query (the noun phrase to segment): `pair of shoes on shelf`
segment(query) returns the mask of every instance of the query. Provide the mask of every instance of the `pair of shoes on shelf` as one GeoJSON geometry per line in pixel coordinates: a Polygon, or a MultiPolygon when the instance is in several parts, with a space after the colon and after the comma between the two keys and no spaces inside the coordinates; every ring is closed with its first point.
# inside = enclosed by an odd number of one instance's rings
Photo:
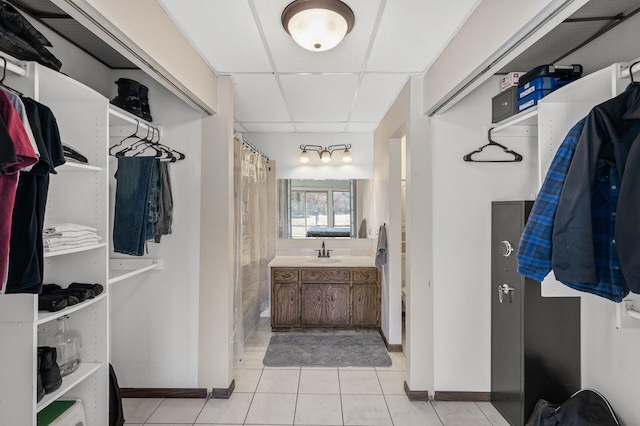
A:
{"type": "Polygon", "coordinates": [[[60,388],[62,382],[62,378],[57,360],[57,351],[55,347],[41,346],[38,349],[38,360],[37,383],[38,387],[37,394],[37,401],[39,402],[45,395],[53,392],[60,388]]]}
{"type": "Polygon", "coordinates": [[[153,121],[150,112],[148,94],[149,88],[134,80],[125,78],[120,78],[115,82],[118,86],[118,94],[111,102],[112,104],[117,106],[149,122],[153,121]]]}
{"type": "Polygon", "coordinates": [[[71,283],[69,287],[64,289],[60,286],[55,284],[45,284],[42,288],[42,292],[39,296],[39,310],[44,310],[52,312],[58,311],[65,308],[95,297],[103,292],[103,286],[99,284],[71,283]]]}

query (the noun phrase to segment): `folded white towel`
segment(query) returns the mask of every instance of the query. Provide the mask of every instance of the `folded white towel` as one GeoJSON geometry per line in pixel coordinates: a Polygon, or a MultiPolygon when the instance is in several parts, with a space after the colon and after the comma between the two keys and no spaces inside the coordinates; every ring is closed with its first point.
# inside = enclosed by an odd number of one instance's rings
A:
{"type": "Polygon", "coordinates": [[[94,245],[98,243],[97,241],[90,241],[92,242],[88,242],[76,244],[67,244],[59,245],[51,247],[45,247],[45,251],[51,252],[58,251],[67,250],[75,248],[89,246],[94,245]]]}
{"type": "Polygon", "coordinates": [[[89,226],[71,223],[63,223],[59,224],[54,224],[50,226],[45,228],[43,234],[46,235],[70,231],[89,231],[96,232],[97,229],[89,226]]]}
{"type": "Polygon", "coordinates": [[[95,231],[85,230],[81,231],[66,231],[53,233],[49,233],[43,232],[43,237],[47,238],[60,237],[76,237],[89,236],[93,236],[97,235],[95,231]]]}
{"type": "Polygon", "coordinates": [[[96,236],[91,237],[82,237],[70,239],[62,239],[64,240],[56,239],[43,239],[43,247],[51,247],[63,245],[72,245],[84,243],[89,242],[97,243],[103,238],[96,236]]]}

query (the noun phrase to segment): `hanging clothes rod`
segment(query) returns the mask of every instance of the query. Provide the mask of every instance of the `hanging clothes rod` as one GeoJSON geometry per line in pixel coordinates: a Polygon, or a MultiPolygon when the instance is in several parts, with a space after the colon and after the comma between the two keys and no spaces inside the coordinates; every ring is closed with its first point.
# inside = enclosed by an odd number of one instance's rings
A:
{"type": "MultiPolygon", "coordinates": [[[[6,70],[11,71],[11,72],[20,76],[25,76],[26,74],[26,69],[10,61],[10,59],[3,55],[0,55],[1,56],[6,60],[6,70]]],[[[5,65],[5,61],[0,61],[0,67],[3,67],[5,65]]]]}
{"type": "Polygon", "coordinates": [[[630,308],[626,310],[626,315],[632,318],[640,320],[640,311],[637,311],[633,309],[630,308]]]}
{"type": "Polygon", "coordinates": [[[249,147],[255,152],[262,156],[263,157],[268,161],[269,161],[269,157],[258,149],[256,146],[251,143],[243,136],[236,134],[235,136],[240,138],[243,144],[247,145],[249,147]]]}
{"type": "Polygon", "coordinates": [[[633,65],[633,70],[632,70],[634,74],[640,72],[640,64],[637,63],[640,61],[640,57],[636,59],[629,62],[630,66],[620,72],[620,76],[621,78],[625,78],[629,77],[630,73],[630,69],[633,65]]]}

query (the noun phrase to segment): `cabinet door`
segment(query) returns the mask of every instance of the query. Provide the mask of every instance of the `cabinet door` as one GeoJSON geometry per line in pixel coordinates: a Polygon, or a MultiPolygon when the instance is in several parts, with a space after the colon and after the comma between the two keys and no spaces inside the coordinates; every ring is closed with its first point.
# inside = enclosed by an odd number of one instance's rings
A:
{"type": "Polygon", "coordinates": [[[353,316],[352,325],[357,326],[377,326],[379,323],[379,310],[377,286],[376,284],[353,284],[353,316]]]}
{"type": "Polygon", "coordinates": [[[517,272],[516,253],[508,247],[516,247],[521,236],[524,211],[522,203],[495,203],[492,209],[492,249],[491,310],[492,318],[491,325],[491,396],[493,404],[504,417],[515,426],[521,426],[527,420],[523,418],[523,398],[522,303],[524,295],[521,276],[517,272]]]}
{"type": "Polygon", "coordinates": [[[325,287],[325,305],[324,314],[325,312],[324,324],[330,326],[348,326],[350,323],[349,309],[350,305],[349,296],[349,284],[327,284],[325,287]]]}
{"type": "Polygon", "coordinates": [[[295,326],[299,325],[299,288],[298,283],[275,283],[273,289],[272,318],[272,326],[295,326]]]}
{"type": "Polygon", "coordinates": [[[323,325],[323,317],[324,293],[325,284],[302,284],[301,296],[302,300],[301,307],[301,325],[307,325],[318,326],[323,325]]]}

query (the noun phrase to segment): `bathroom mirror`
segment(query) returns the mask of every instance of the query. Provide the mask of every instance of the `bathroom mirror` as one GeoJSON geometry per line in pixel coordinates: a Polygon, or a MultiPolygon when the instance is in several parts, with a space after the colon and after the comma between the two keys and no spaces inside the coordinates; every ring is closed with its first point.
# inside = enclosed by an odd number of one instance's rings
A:
{"type": "Polygon", "coordinates": [[[277,183],[278,191],[278,238],[290,239],[317,238],[358,238],[359,229],[363,216],[363,200],[366,199],[369,186],[366,180],[347,179],[341,180],[278,179],[277,183]]]}

